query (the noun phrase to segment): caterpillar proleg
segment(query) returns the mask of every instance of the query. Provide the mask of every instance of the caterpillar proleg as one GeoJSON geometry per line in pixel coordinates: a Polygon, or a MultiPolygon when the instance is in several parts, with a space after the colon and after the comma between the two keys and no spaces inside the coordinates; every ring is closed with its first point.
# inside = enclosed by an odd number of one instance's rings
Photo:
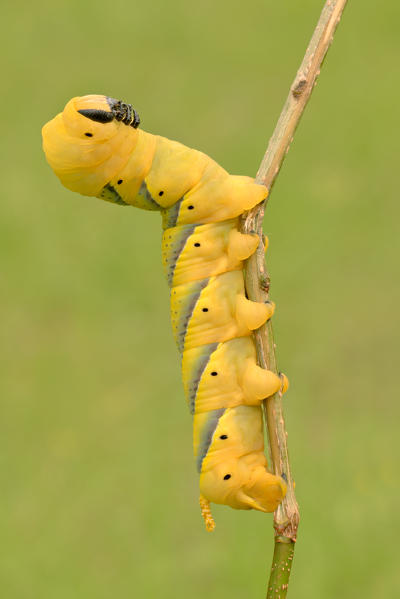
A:
{"type": "Polygon", "coordinates": [[[285,480],[269,472],[264,451],[261,400],[287,388],[287,378],[258,367],[252,333],[269,319],[274,311],[274,303],[256,303],[247,299],[244,287],[243,263],[258,247],[258,236],[239,233],[239,216],[265,199],[268,190],[249,177],[231,175],[205,154],[168,139],[138,129],[140,119],[132,106],[101,95],[75,97],[68,102],[63,111],[43,127],[43,146],[48,162],[64,186],[83,195],[98,197],[110,202],[161,212],[163,225],[162,254],[164,270],[170,290],[173,334],[182,357],[182,374],[185,394],[193,419],[193,447],[200,479],[200,503],[207,530],[214,528],[209,502],[225,504],[237,509],[254,509],[266,512],[274,511],[286,493],[285,480]]]}

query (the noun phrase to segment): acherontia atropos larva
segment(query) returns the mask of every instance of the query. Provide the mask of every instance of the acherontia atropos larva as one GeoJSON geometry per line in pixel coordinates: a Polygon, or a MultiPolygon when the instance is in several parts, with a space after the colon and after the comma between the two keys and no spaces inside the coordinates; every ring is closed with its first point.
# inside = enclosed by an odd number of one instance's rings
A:
{"type": "Polygon", "coordinates": [[[62,112],[43,127],[43,146],[48,162],[65,187],[85,195],[98,197],[111,202],[161,212],[163,225],[162,252],[164,269],[171,292],[171,316],[173,331],[182,359],[182,377],[187,401],[193,416],[194,452],[200,477],[200,502],[207,529],[214,528],[209,502],[225,504],[237,509],[256,509],[265,512],[274,511],[286,493],[286,481],[268,471],[264,448],[261,400],[287,388],[287,378],[258,367],[252,332],[273,316],[274,304],[255,303],[247,299],[244,290],[243,263],[257,248],[258,236],[239,233],[239,216],[265,199],[268,190],[248,177],[231,175],[205,154],[171,140],[139,130],[139,117],[130,105],[102,95],[89,95],[71,99],[62,112]]]}

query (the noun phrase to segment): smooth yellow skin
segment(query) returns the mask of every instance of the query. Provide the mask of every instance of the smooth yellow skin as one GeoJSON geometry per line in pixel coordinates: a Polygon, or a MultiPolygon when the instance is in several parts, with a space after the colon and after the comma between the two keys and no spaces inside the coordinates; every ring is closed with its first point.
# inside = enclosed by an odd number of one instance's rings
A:
{"type": "MultiPolygon", "coordinates": [[[[226,172],[206,155],[200,152],[187,147],[178,142],[167,139],[160,136],[156,136],[156,147],[151,170],[146,178],[146,184],[150,193],[163,208],[168,208],[174,204],[179,200],[194,186],[200,181],[208,165],[212,163],[215,169],[225,174],[226,172]],[[159,195],[161,190],[163,192],[162,196],[159,195]]],[[[145,135],[153,137],[146,132],[145,135]]]]}
{"type": "MultiPolygon", "coordinates": [[[[211,444],[203,461],[200,477],[200,493],[209,501],[226,504],[236,509],[255,509],[266,512],[274,511],[286,493],[286,485],[283,480],[267,471],[267,461],[263,452],[263,445],[262,414],[260,408],[255,408],[240,406],[235,408],[228,409],[222,416],[214,433],[211,444]],[[228,480],[223,479],[227,474],[231,475],[228,480]],[[221,439],[220,436],[227,436],[227,439],[221,439]]],[[[196,423],[196,419],[206,418],[204,413],[194,416],[197,427],[201,431],[201,422],[196,423]]],[[[198,440],[195,436],[195,454],[198,450],[198,440]]]]}
{"type": "MultiPolygon", "coordinates": [[[[238,221],[235,219],[214,224],[201,225],[196,227],[195,231],[187,241],[176,262],[172,285],[177,286],[190,281],[203,279],[226,272],[243,268],[243,261],[253,254],[258,245],[258,236],[243,234],[238,231],[238,221]]],[[[165,253],[168,247],[173,241],[174,237],[179,232],[180,226],[165,230],[163,235],[162,244],[163,264],[166,269],[165,253]]]]}
{"type": "MultiPolygon", "coordinates": [[[[210,278],[208,285],[202,290],[188,323],[184,346],[185,350],[210,343],[221,342],[238,337],[249,335],[263,324],[272,316],[274,309],[274,303],[265,304],[250,301],[245,298],[243,275],[241,271],[232,271],[210,278]],[[202,311],[207,308],[207,312],[202,311]]],[[[172,324],[175,337],[178,333],[177,322],[173,314],[180,311],[180,307],[186,294],[186,284],[172,288],[171,293],[171,304],[172,324]]]]}
{"type": "Polygon", "coordinates": [[[151,170],[153,158],[157,147],[157,137],[149,135],[139,129],[135,130],[137,138],[136,144],[124,167],[109,181],[112,187],[116,189],[126,203],[143,209],[147,209],[146,204],[142,202],[142,197],[139,193],[142,183],[151,170]]]}
{"type": "Polygon", "coordinates": [[[63,111],[42,128],[43,146],[47,160],[64,186],[71,190],[76,191],[84,195],[95,196],[99,194],[104,186],[124,167],[136,145],[138,137],[138,131],[125,126],[121,128],[121,123],[114,121],[105,124],[91,121],[76,111],[83,109],[99,109],[109,111],[109,106],[103,96],[85,96],[71,99],[63,111]],[[93,137],[87,137],[85,133],[89,133],[93,137]]]}
{"type": "Polygon", "coordinates": [[[254,509],[265,512],[274,512],[286,494],[286,485],[282,478],[267,472],[267,462],[262,450],[259,454],[253,453],[243,457],[224,461],[200,475],[200,493],[211,502],[228,505],[236,509],[254,509]],[[232,477],[228,480],[223,479],[229,473],[232,477]]]}
{"type": "Polygon", "coordinates": [[[77,112],[83,109],[111,111],[105,96],[90,95],[71,99],[63,111],[43,127],[43,147],[49,163],[65,187],[81,194],[151,210],[160,210],[166,227],[163,239],[164,264],[171,283],[171,314],[175,337],[183,342],[183,377],[186,391],[199,363],[196,352],[203,358],[206,351],[202,346],[212,343],[219,344],[210,356],[200,376],[195,399],[194,430],[194,450],[201,466],[200,478],[201,506],[208,530],[214,528],[208,502],[223,503],[237,509],[275,510],[287,490],[284,481],[268,472],[263,440],[261,399],[287,387],[287,380],[257,366],[252,332],[273,315],[274,305],[251,302],[245,297],[242,264],[256,249],[259,238],[238,232],[238,217],[265,199],[268,190],[248,177],[230,175],[208,156],[181,144],[134,128],[116,120],[108,123],[96,122],[77,112]],[[194,224],[194,231],[186,239],[179,226],[194,224]]]}
{"type": "MultiPolygon", "coordinates": [[[[282,379],[272,372],[258,367],[256,360],[256,353],[253,340],[249,337],[240,337],[220,344],[211,357],[202,374],[197,390],[195,408],[196,413],[222,408],[232,407],[240,405],[259,405],[263,399],[277,392],[282,387],[282,379]]],[[[182,376],[185,391],[188,395],[190,368],[198,348],[183,352],[182,367],[182,376]]]]}
{"type": "MultiPolygon", "coordinates": [[[[263,451],[264,441],[262,425],[262,412],[260,407],[237,406],[226,410],[220,418],[216,429],[213,434],[207,453],[203,461],[201,471],[205,471],[213,468],[219,463],[253,453],[263,451]],[[220,435],[226,435],[227,439],[220,439],[220,435]]],[[[193,444],[194,454],[197,458],[202,451],[202,443],[203,431],[207,426],[208,416],[206,412],[199,412],[194,415],[194,427],[193,444]]]]}
{"type": "Polygon", "coordinates": [[[229,175],[225,171],[221,172],[220,167],[214,163],[210,162],[206,169],[200,182],[189,191],[184,197],[176,224],[206,223],[219,222],[236,217],[263,201],[267,197],[268,191],[263,185],[256,185],[251,177],[229,175]]]}

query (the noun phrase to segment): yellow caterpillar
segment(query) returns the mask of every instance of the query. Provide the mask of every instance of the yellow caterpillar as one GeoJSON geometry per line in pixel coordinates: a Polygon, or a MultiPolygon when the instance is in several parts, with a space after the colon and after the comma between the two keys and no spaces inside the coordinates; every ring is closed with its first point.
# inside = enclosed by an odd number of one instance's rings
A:
{"type": "Polygon", "coordinates": [[[237,509],[256,509],[265,512],[274,511],[286,493],[285,480],[268,472],[264,450],[261,403],[264,398],[287,388],[287,378],[258,367],[252,333],[272,316],[275,305],[252,302],[245,297],[242,262],[255,252],[259,242],[257,235],[244,235],[238,231],[238,217],[265,199],[268,190],[248,177],[230,175],[207,155],[176,142],[138,130],[139,117],[130,105],[102,95],[89,95],[71,99],[62,112],[43,127],[43,146],[48,162],[67,189],[120,204],[161,211],[163,224],[162,255],[166,277],[171,289],[171,316],[173,331],[182,359],[182,375],[186,397],[193,416],[194,436],[194,451],[200,476],[200,502],[207,529],[214,529],[209,502],[225,504],[237,509]]]}

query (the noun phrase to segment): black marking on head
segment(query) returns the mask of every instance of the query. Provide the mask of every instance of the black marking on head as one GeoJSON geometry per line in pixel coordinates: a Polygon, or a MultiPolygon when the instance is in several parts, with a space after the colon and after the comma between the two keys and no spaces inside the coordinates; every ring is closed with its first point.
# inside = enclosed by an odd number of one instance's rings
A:
{"type": "Polygon", "coordinates": [[[135,109],[133,109],[134,115],[134,119],[132,123],[132,127],[137,129],[140,124],[140,119],[139,115],[135,109]]]}
{"type": "Polygon", "coordinates": [[[102,123],[106,123],[110,122],[114,119],[114,115],[112,112],[108,112],[103,110],[91,109],[83,109],[77,111],[87,118],[96,122],[102,123]]]}
{"type": "Polygon", "coordinates": [[[122,122],[127,125],[137,128],[140,123],[140,118],[137,112],[133,108],[131,104],[128,104],[114,98],[106,97],[107,102],[115,119],[122,122]]]}
{"type": "Polygon", "coordinates": [[[231,478],[231,474],[227,474],[222,478],[225,480],[229,480],[231,478]]]}

